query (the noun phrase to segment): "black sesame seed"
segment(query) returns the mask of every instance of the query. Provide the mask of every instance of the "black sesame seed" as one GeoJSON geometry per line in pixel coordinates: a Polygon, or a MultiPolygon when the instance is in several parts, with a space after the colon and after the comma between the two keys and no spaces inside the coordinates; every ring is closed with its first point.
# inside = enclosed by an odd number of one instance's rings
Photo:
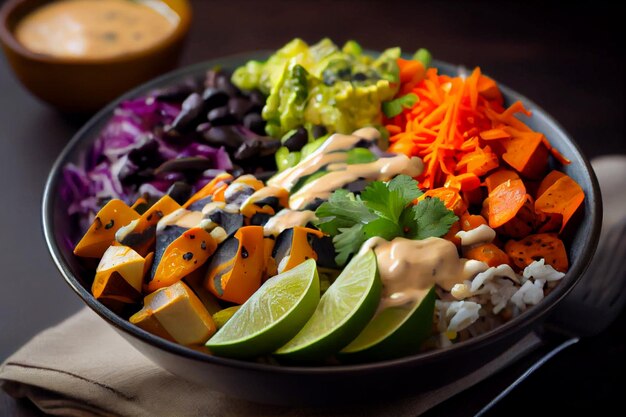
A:
{"type": "Polygon", "coordinates": [[[105,225],[105,229],[111,229],[114,225],[114,221],[112,218],[109,223],[105,225]]]}
{"type": "Polygon", "coordinates": [[[192,259],[193,258],[193,254],[192,252],[188,252],[186,253],[182,256],[184,260],[188,261],[192,259]]]}
{"type": "Polygon", "coordinates": [[[243,245],[241,249],[241,255],[243,259],[248,258],[249,254],[247,250],[243,245]]]}
{"type": "Polygon", "coordinates": [[[194,238],[195,240],[195,235],[191,234],[190,233],[189,238],[193,240],[194,238]]]}

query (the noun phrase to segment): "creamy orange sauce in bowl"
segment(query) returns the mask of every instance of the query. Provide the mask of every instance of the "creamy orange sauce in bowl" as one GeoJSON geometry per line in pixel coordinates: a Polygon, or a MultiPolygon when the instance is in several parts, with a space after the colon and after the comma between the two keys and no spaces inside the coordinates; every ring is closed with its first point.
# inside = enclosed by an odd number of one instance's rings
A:
{"type": "Polygon", "coordinates": [[[82,58],[87,59],[110,58],[139,51],[153,47],[168,38],[174,31],[179,22],[179,16],[175,13],[163,2],[156,0],[133,1],[129,0],[58,0],[37,8],[27,15],[18,23],[14,33],[17,40],[22,46],[35,53],[62,58],[82,58]]]}
{"type": "Polygon", "coordinates": [[[63,112],[90,114],[124,92],[148,80],[171,70],[177,66],[191,22],[192,10],[188,0],[8,0],[0,6],[0,42],[9,63],[18,80],[33,94],[63,112]]]}

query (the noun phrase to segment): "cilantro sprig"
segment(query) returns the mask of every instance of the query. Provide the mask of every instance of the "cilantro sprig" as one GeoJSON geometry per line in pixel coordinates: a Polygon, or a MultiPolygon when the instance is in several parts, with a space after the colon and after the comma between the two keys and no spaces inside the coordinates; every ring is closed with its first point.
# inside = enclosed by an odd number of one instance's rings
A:
{"type": "Polygon", "coordinates": [[[338,265],[344,265],[352,254],[356,254],[367,239],[377,236],[391,241],[394,237],[403,237],[411,239],[424,239],[430,237],[439,237],[445,235],[458,217],[437,198],[425,198],[416,205],[411,203],[423,194],[411,177],[401,174],[388,182],[376,181],[371,183],[358,195],[343,189],[335,190],[328,201],[319,206],[315,213],[318,219],[316,226],[321,230],[331,236],[337,254],[335,259],[338,265]]]}

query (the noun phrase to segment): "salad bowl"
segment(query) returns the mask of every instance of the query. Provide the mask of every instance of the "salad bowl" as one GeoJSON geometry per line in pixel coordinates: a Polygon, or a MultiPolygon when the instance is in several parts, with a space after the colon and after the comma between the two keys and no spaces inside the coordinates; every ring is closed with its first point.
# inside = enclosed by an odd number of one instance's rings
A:
{"type": "MultiPolygon", "coordinates": [[[[549,314],[577,283],[592,257],[599,238],[602,210],[598,184],[590,165],[573,140],[556,121],[534,103],[506,87],[499,85],[507,104],[520,100],[534,116],[524,121],[532,128],[543,132],[555,148],[572,162],[562,170],[578,183],[585,192],[584,206],[577,229],[568,238],[571,266],[561,283],[537,305],[492,330],[449,347],[395,359],[362,364],[326,366],[288,366],[239,360],[213,356],[164,340],[133,325],[107,308],[93,297],[90,291],[91,273],[73,256],[71,243],[79,232],[69,215],[60,194],[63,180],[62,169],[68,163],[77,163],[87,151],[120,102],[204,73],[214,67],[233,69],[251,59],[262,59],[270,55],[270,51],[259,51],[215,60],[180,69],[147,83],[117,99],[92,118],[72,139],[55,162],[45,187],[42,209],[44,236],[51,255],[63,278],[89,308],[98,314],[135,348],[157,365],[174,374],[238,398],[271,404],[326,404],[379,399],[419,392],[450,383],[487,363],[529,333],[538,330],[549,314]]],[[[436,61],[434,65],[444,74],[458,74],[464,68],[436,61]]]]}

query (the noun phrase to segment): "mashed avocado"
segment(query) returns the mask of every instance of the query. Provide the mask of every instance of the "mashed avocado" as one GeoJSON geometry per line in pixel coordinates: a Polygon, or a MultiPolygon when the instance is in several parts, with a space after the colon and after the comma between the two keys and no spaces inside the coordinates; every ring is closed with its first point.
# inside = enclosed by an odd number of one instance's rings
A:
{"type": "Polygon", "coordinates": [[[236,70],[231,81],[244,90],[258,89],[269,97],[263,110],[263,117],[267,121],[266,132],[273,137],[282,137],[292,130],[301,126],[324,126],[328,133],[349,133],[363,126],[379,126],[381,122],[381,102],[393,99],[398,87],[398,68],[395,60],[401,55],[398,48],[389,49],[376,58],[363,54],[359,45],[351,40],[341,49],[327,38],[311,46],[299,39],[294,39],[275,53],[266,62],[251,61],[236,70]]]}

